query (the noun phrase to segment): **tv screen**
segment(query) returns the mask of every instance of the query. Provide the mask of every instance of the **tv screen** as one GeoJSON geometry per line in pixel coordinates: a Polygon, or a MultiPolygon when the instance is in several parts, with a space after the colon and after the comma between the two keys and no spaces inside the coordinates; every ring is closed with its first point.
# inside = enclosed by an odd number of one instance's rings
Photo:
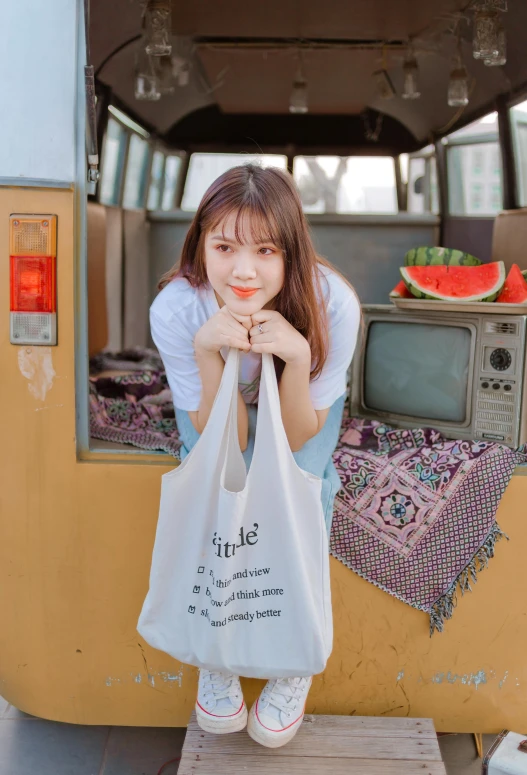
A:
{"type": "Polygon", "coordinates": [[[370,409],[406,416],[438,420],[448,422],[462,422],[466,419],[471,342],[471,330],[465,327],[433,324],[374,321],[369,325],[365,357],[363,403],[370,409]]]}

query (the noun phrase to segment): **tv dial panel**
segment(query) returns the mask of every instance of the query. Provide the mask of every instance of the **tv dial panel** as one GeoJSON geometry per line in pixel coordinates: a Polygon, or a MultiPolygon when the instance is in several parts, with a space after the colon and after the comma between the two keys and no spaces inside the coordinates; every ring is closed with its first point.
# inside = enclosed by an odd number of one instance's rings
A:
{"type": "Polygon", "coordinates": [[[477,380],[475,430],[477,438],[501,441],[513,443],[513,436],[520,410],[521,396],[523,386],[522,375],[518,373],[518,366],[522,368],[523,360],[521,356],[525,347],[524,327],[519,321],[505,320],[485,321],[482,338],[480,343],[481,365],[477,380]]]}

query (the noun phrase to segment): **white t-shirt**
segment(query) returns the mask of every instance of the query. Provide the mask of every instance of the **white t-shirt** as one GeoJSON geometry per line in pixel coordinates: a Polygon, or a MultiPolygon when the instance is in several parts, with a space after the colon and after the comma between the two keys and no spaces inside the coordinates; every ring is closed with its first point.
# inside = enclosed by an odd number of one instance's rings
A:
{"type": "MultiPolygon", "coordinates": [[[[166,285],[155,299],[150,308],[150,321],[152,338],[157,347],[164,364],[175,407],[189,411],[199,410],[201,392],[201,379],[195,357],[193,342],[196,332],[220,309],[213,288],[209,283],[199,288],[193,288],[185,277],[177,277],[166,285]]],[[[328,408],[347,390],[346,375],[354,353],[360,321],[360,306],[354,294],[346,283],[336,273],[324,266],[319,265],[320,270],[327,280],[321,279],[321,287],[327,309],[329,329],[329,347],[328,356],[318,377],[311,381],[309,387],[312,404],[316,410],[328,408]]],[[[240,362],[239,388],[246,403],[257,403],[261,366],[261,353],[241,353],[240,362]]],[[[228,346],[220,351],[225,361],[228,353],[228,346]]]]}

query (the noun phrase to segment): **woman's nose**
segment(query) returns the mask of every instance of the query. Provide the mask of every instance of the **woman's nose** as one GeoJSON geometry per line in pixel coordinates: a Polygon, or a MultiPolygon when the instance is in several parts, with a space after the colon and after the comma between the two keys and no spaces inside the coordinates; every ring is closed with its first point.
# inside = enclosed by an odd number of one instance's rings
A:
{"type": "Polygon", "coordinates": [[[256,270],[254,260],[249,256],[240,254],[236,259],[233,269],[232,275],[240,279],[254,279],[256,276],[256,270]]]}

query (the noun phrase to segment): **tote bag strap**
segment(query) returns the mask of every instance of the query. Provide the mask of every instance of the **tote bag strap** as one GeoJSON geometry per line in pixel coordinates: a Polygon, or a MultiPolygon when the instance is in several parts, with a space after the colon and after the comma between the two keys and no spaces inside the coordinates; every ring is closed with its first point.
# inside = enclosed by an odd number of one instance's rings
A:
{"type": "Polygon", "coordinates": [[[201,456],[197,449],[202,450],[201,455],[206,449],[208,458],[212,454],[218,459],[222,458],[225,453],[225,446],[228,440],[230,423],[232,425],[232,407],[236,408],[235,400],[237,396],[239,363],[239,351],[234,348],[230,348],[223,372],[220,384],[213,403],[209,417],[197,443],[191,452],[194,458],[201,456]]]}
{"type": "Polygon", "coordinates": [[[240,447],[238,433],[238,387],[239,353],[238,348],[229,348],[225,370],[234,363],[236,377],[233,381],[227,423],[227,435],[225,449],[225,458],[221,473],[220,483],[227,490],[233,492],[239,492],[245,487],[247,475],[246,465],[240,447]]]}
{"type": "Polygon", "coordinates": [[[262,352],[262,363],[255,442],[252,460],[248,475],[240,447],[238,435],[238,380],[232,377],[232,372],[238,373],[239,351],[235,348],[230,348],[224,372],[228,374],[225,385],[225,392],[228,386],[231,391],[227,422],[227,435],[225,447],[225,458],[221,476],[221,483],[229,491],[238,492],[244,488],[247,479],[256,468],[261,466],[268,471],[270,461],[278,465],[292,464],[294,468],[298,468],[289,444],[281,416],[281,408],[276,374],[272,354],[262,352]]]}
{"type": "Polygon", "coordinates": [[[266,470],[270,460],[280,465],[293,463],[293,467],[297,468],[283,424],[277,379],[272,355],[268,353],[262,353],[262,369],[258,405],[258,415],[253,456],[249,474],[262,465],[266,470]]]}

